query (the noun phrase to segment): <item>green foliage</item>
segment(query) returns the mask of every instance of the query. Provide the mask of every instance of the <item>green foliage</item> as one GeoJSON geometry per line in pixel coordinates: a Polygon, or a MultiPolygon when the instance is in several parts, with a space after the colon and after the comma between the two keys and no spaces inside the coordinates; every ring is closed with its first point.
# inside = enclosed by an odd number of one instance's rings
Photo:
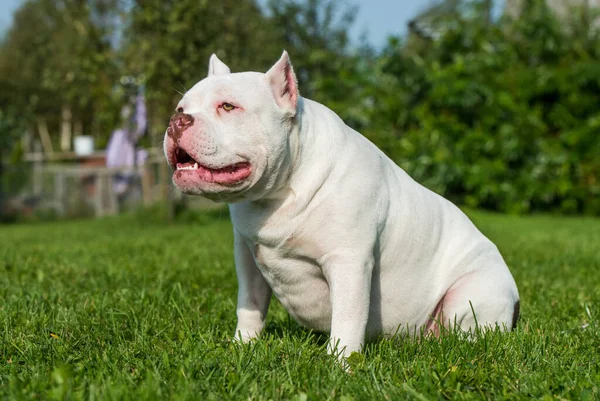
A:
{"type": "Polygon", "coordinates": [[[73,112],[74,118],[82,123],[85,133],[94,134],[114,123],[114,106],[110,95],[113,85],[118,78],[115,51],[110,45],[110,36],[114,33],[113,12],[118,0],[28,0],[15,12],[13,24],[0,48],[0,82],[9,81],[14,88],[11,94],[11,102],[26,105],[36,118],[46,118],[54,132],[58,130],[62,107],[67,104],[73,112]]]}
{"type": "Polygon", "coordinates": [[[597,28],[567,29],[564,21],[559,22],[543,3],[538,1],[525,10],[518,20],[503,19],[495,24],[488,23],[481,10],[481,2],[476,2],[449,23],[439,25],[439,38],[413,47],[392,40],[379,59],[378,79],[382,96],[375,96],[367,134],[418,181],[459,203],[509,212],[548,210],[572,213],[600,213],[600,147],[599,130],[600,114],[596,106],[600,101],[599,41],[597,28]]]}
{"type": "Polygon", "coordinates": [[[454,334],[436,338],[384,340],[369,344],[365,354],[350,357],[351,373],[345,372],[325,351],[326,336],[304,330],[291,319],[276,299],[272,301],[264,334],[259,341],[243,346],[229,341],[235,327],[236,286],[232,250],[233,232],[226,215],[200,213],[191,223],[184,219],[171,224],[160,223],[150,213],[104,220],[7,226],[0,228],[0,399],[22,400],[105,399],[142,400],[381,400],[427,399],[496,400],[548,399],[593,400],[600,398],[600,276],[589,273],[600,270],[600,220],[577,218],[520,217],[470,213],[483,232],[498,244],[520,287],[522,318],[512,333],[491,333],[474,341],[464,341],[454,334]]]}
{"type": "Polygon", "coordinates": [[[296,69],[304,84],[303,94],[328,99],[323,91],[310,89],[310,85],[321,77],[333,77],[343,63],[348,47],[347,31],[352,19],[351,9],[344,12],[340,0],[324,0],[272,2],[261,9],[255,0],[227,0],[216,2],[192,0],[170,1],[154,0],[125,3],[114,0],[27,0],[16,13],[13,24],[0,48],[0,82],[10,82],[13,88],[10,101],[25,104],[33,117],[29,123],[34,125],[36,118],[46,118],[56,141],[62,107],[66,105],[73,111],[74,119],[83,123],[84,132],[94,134],[98,144],[105,143],[118,121],[118,112],[124,98],[120,80],[124,76],[132,76],[147,88],[148,105],[151,122],[150,128],[157,146],[165,124],[182,93],[206,76],[209,56],[214,52],[236,71],[252,70],[265,71],[277,60],[284,48],[294,55],[296,69]]]}
{"type": "Polygon", "coordinates": [[[334,101],[341,100],[340,91],[335,91],[336,87],[328,86],[333,92],[324,90],[322,80],[338,80],[346,75],[344,69],[353,67],[348,65],[351,61],[348,49],[349,42],[348,31],[353,22],[356,9],[340,1],[308,0],[302,2],[295,0],[270,0],[268,4],[269,17],[274,27],[274,34],[279,46],[286,48],[291,55],[294,67],[302,92],[303,96],[320,101],[334,101]]]}
{"type": "Polygon", "coordinates": [[[7,82],[0,82],[0,161],[7,156],[6,151],[11,148],[13,142],[21,136],[25,130],[28,114],[26,110],[20,109],[20,105],[12,103],[10,97],[7,95],[13,92],[15,88],[7,82]]]}
{"type": "Polygon", "coordinates": [[[13,168],[15,164],[19,164],[17,160],[13,157],[14,149],[14,144],[22,136],[26,129],[26,124],[30,115],[27,111],[26,105],[11,101],[11,94],[15,92],[15,87],[11,83],[0,81],[0,223],[10,219],[5,214],[5,203],[7,198],[6,194],[14,191],[20,189],[23,184],[21,175],[15,176],[11,174],[9,170],[13,168]]]}
{"type": "Polygon", "coordinates": [[[8,88],[2,96],[2,145],[8,150],[20,135],[12,133],[34,126],[37,118],[45,118],[56,141],[62,106],[68,105],[86,133],[95,134],[98,145],[105,143],[118,121],[123,91],[119,84],[121,76],[133,76],[147,88],[151,145],[159,146],[166,122],[181,94],[205,76],[209,55],[214,52],[236,71],[249,70],[266,71],[286,48],[290,54],[300,82],[300,94],[328,105],[350,125],[366,135],[418,181],[460,204],[510,212],[548,211],[600,214],[600,111],[600,41],[597,12],[576,10],[558,19],[541,0],[526,1],[519,18],[489,21],[489,0],[448,0],[424,14],[433,34],[428,39],[412,34],[402,40],[392,37],[380,52],[366,46],[358,48],[349,45],[348,35],[356,10],[343,0],[221,1],[180,0],[176,1],[150,0],[125,3],[114,0],[27,0],[15,16],[15,23],[0,47],[0,89],[8,88]]]}

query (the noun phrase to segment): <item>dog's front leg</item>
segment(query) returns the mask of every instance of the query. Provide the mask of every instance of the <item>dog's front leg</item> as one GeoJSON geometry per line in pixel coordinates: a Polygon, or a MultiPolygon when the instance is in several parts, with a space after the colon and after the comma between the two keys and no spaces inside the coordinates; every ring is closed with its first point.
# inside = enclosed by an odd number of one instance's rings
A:
{"type": "Polygon", "coordinates": [[[238,320],[235,333],[235,339],[246,342],[258,336],[264,327],[272,291],[259,270],[250,251],[238,232],[234,230],[234,253],[238,285],[237,318],[238,320]]]}
{"type": "Polygon", "coordinates": [[[359,352],[364,344],[365,333],[369,315],[370,302],[371,280],[373,269],[373,257],[348,253],[343,255],[337,254],[328,258],[324,265],[324,272],[329,285],[332,310],[331,333],[328,348],[329,353],[338,355],[340,357],[347,357],[353,352],[359,352]]]}

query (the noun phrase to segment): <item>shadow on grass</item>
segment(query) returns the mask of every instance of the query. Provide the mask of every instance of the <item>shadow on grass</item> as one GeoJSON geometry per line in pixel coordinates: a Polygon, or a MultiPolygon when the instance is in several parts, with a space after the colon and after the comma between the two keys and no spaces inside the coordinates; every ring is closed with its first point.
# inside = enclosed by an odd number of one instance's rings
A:
{"type": "Polygon", "coordinates": [[[266,335],[272,338],[282,339],[297,338],[304,340],[310,339],[315,345],[322,346],[326,345],[329,338],[329,334],[315,331],[303,327],[290,318],[289,317],[287,322],[279,322],[267,323],[263,335],[266,335]]]}

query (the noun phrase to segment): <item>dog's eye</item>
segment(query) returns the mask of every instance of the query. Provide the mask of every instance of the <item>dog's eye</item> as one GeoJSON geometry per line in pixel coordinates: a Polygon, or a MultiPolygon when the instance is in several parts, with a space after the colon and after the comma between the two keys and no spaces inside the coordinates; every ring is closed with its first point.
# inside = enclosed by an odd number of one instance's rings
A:
{"type": "Polygon", "coordinates": [[[233,105],[229,103],[226,102],[221,105],[222,109],[228,112],[234,110],[236,107],[233,105]]]}

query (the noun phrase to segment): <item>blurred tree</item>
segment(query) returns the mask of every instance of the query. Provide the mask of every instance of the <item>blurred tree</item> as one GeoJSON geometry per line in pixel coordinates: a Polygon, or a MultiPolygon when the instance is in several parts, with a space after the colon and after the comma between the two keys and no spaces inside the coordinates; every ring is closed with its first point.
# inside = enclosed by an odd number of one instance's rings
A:
{"type": "Polygon", "coordinates": [[[50,133],[56,133],[64,110],[72,115],[76,128],[87,133],[102,134],[114,118],[110,104],[111,88],[115,80],[116,66],[115,54],[109,42],[115,27],[115,11],[119,0],[28,0],[15,13],[13,23],[0,50],[0,80],[10,81],[15,87],[12,97],[13,102],[26,104],[35,117],[42,131],[46,130],[46,120],[50,126],[50,133]]]}
{"type": "Polygon", "coordinates": [[[8,81],[0,81],[0,222],[4,222],[6,195],[9,191],[9,184],[5,173],[6,165],[8,165],[10,154],[14,144],[25,132],[28,115],[27,110],[27,105],[22,103],[15,102],[12,95],[16,89],[14,85],[8,81]]]}
{"type": "Polygon", "coordinates": [[[323,92],[320,87],[322,80],[336,79],[341,72],[344,76],[352,66],[356,59],[348,57],[350,53],[348,32],[354,20],[357,8],[339,0],[308,0],[303,2],[295,0],[269,0],[267,10],[274,27],[274,37],[280,45],[286,48],[290,54],[303,96],[321,101],[332,100],[339,100],[346,95],[343,90],[338,90],[334,87],[328,86],[333,92],[323,92]]]}
{"type": "Polygon", "coordinates": [[[566,19],[558,20],[543,0],[531,0],[516,21],[506,17],[491,25],[487,18],[489,10],[485,1],[467,1],[460,3],[457,12],[438,19],[434,35],[408,47],[398,40],[392,40],[382,54],[379,63],[380,96],[376,96],[368,131],[381,147],[418,181],[461,204],[513,212],[536,210],[600,213],[600,165],[599,114],[595,106],[600,100],[598,27],[566,19]]]}
{"type": "Polygon", "coordinates": [[[358,130],[364,130],[368,121],[368,114],[373,104],[373,89],[378,87],[374,82],[377,78],[373,73],[376,60],[376,53],[365,41],[358,46],[350,44],[349,32],[353,24],[358,8],[343,0],[310,0],[306,1],[290,0],[270,0],[267,5],[267,15],[272,21],[276,41],[289,52],[297,75],[302,96],[322,102],[336,111],[349,125],[358,130]]]}
{"type": "Polygon", "coordinates": [[[408,38],[391,38],[379,54],[366,46],[350,46],[348,35],[356,10],[342,0],[270,0],[262,9],[256,0],[178,0],[133,0],[127,3],[117,0],[28,0],[16,14],[15,23],[0,49],[0,112],[1,158],[27,124],[37,123],[43,133],[45,120],[56,133],[65,105],[87,130],[108,134],[116,123],[121,77],[133,76],[146,86],[155,145],[181,93],[206,76],[209,55],[214,52],[236,71],[249,70],[266,71],[286,48],[299,78],[301,94],[331,106],[345,121],[365,134],[419,181],[459,203],[505,211],[556,210],[564,212],[600,213],[600,112],[600,32],[597,12],[587,9],[557,17],[544,0],[528,0],[516,19],[490,20],[490,0],[448,0],[415,18],[408,38]]]}

